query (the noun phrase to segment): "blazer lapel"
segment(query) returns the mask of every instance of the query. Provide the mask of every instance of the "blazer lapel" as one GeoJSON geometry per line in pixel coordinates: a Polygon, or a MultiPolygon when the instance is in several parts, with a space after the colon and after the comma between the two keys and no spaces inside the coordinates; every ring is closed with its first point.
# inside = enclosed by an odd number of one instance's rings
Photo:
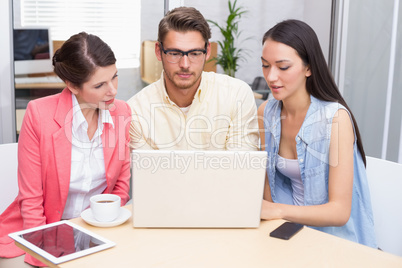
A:
{"type": "Polygon", "coordinates": [[[64,204],[67,199],[70,181],[71,165],[72,136],[72,119],[73,117],[72,100],[70,91],[66,87],[63,91],[60,96],[59,101],[55,115],[54,120],[60,125],[60,129],[53,134],[53,145],[57,172],[59,179],[60,191],[61,203],[64,204]]]}
{"type": "MultiPolygon", "coordinates": [[[[102,135],[101,134],[103,148],[104,156],[105,169],[106,173],[106,178],[109,179],[108,176],[108,170],[111,159],[114,151],[116,147],[116,141],[115,130],[112,126],[111,124],[104,124],[104,127],[102,135]]],[[[114,122],[115,124],[115,128],[117,127],[116,122],[114,122]]]]}
{"type": "MultiPolygon", "coordinates": [[[[60,96],[59,101],[55,115],[54,120],[59,124],[60,128],[58,131],[53,134],[53,141],[55,158],[56,160],[57,172],[60,179],[59,183],[60,185],[60,193],[62,204],[67,200],[68,191],[70,182],[71,164],[72,136],[72,124],[73,114],[71,94],[67,88],[63,90],[60,96]]],[[[108,174],[108,169],[117,143],[115,129],[118,129],[118,122],[115,122],[115,116],[113,116],[113,112],[110,113],[114,121],[114,129],[111,124],[105,124],[103,132],[101,136],[103,145],[105,169],[107,181],[109,181],[108,174]]]]}

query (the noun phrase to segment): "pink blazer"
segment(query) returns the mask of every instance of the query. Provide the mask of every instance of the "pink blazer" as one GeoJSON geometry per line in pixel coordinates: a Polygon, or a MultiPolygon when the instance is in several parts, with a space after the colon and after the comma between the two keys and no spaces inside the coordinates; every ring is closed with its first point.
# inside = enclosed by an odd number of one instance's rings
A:
{"type": "MultiPolygon", "coordinates": [[[[71,93],[66,87],[62,93],[31,101],[28,105],[19,136],[18,155],[18,175],[19,193],[14,201],[0,216],[0,257],[15,257],[24,254],[22,250],[15,246],[13,241],[8,237],[9,233],[50,223],[61,220],[69,189],[72,145],[71,141],[72,131],[72,98],[71,93]]],[[[130,172],[129,128],[131,120],[131,108],[123,101],[115,100],[115,105],[109,111],[114,121],[114,128],[109,124],[105,124],[102,136],[107,187],[104,193],[112,193],[121,196],[122,206],[129,200],[130,172]]],[[[44,265],[27,254],[25,261],[37,266],[44,265]]]]}

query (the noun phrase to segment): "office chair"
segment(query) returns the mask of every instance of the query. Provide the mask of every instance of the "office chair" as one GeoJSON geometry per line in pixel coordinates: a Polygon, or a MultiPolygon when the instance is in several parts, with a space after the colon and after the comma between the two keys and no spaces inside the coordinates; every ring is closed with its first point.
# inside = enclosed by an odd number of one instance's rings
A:
{"type": "Polygon", "coordinates": [[[375,230],[378,246],[382,250],[402,257],[402,197],[401,193],[402,187],[402,164],[397,163],[377,158],[366,156],[367,166],[366,170],[370,191],[374,220],[375,230]]]}
{"type": "Polygon", "coordinates": [[[16,197],[18,193],[18,160],[17,156],[18,148],[18,143],[9,143],[7,144],[0,144],[0,168],[1,172],[0,181],[0,214],[9,206],[16,197]]]}
{"type": "Polygon", "coordinates": [[[264,78],[265,77],[259,76],[257,78],[256,76],[251,86],[252,90],[260,94],[262,94],[262,100],[266,100],[268,97],[270,92],[271,92],[264,78]]]}

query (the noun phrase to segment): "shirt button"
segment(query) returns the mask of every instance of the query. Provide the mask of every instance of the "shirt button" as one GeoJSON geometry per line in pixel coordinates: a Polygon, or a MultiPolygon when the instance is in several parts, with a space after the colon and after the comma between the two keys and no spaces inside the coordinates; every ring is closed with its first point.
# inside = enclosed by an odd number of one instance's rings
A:
{"type": "Polygon", "coordinates": [[[295,140],[300,141],[300,137],[296,137],[298,138],[295,140]]]}
{"type": "Polygon", "coordinates": [[[299,161],[301,162],[299,163],[303,163],[304,161],[305,160],[301,158],[299,161]]]}

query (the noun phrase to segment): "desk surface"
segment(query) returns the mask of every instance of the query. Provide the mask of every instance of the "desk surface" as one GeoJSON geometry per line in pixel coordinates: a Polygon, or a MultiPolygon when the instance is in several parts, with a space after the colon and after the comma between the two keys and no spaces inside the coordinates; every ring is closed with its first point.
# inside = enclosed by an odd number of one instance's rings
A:
{"type": "Polygon", "coordinates": [[[57,76],[53,73],[48,73],[50,74],[43,74],[35,76],[16,76],[15,79],[15,89],[62,89],[66,86],[64,82],[57,76]]]}
{"type": "MultiPolygon", "coordinates": [[[[263,221],[258,229],[140,229],[132,227],[132,218],[120,226],[105,228],[94,227],[85,223],[80,217],[72,221],[106,238],[116,242],[116,246],[110,249],[64,263],[57,266],[47,263],[53,267],[61,267],[65,268],[74,267],[176,267],[287,267],[402,267],[402,257],[397,256],[364,246],[306,227],[288,241],[269,237],[269,233],[281,224],[283,220],[263,221]]],[[[131,210],[131,206],[125,207],[131,210]]]]}

